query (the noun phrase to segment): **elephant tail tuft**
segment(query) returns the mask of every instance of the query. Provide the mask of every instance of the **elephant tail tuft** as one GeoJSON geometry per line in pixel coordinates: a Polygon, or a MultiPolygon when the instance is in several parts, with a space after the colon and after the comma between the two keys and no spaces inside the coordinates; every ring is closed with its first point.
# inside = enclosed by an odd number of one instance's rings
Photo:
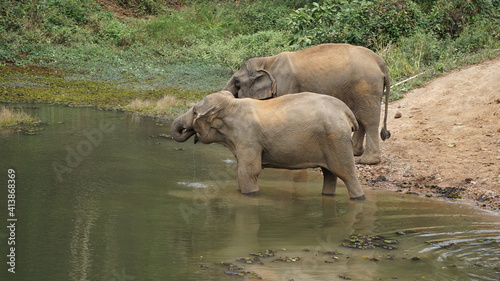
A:
{"type": "Polygon", "coordinates": [[[385,140],[390,138],[391,135],[390,131],[389,131],[385,128],[383,128],[380,133],[380,136],[383,141],[385,141],[385,140]]]}

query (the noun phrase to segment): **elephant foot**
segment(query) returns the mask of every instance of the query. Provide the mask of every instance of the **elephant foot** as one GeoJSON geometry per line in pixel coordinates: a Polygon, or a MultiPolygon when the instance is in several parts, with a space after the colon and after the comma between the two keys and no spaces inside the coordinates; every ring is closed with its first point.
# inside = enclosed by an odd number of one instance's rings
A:
{"type": "Polygon", "coordinates": [[[251,197],[255,197],[259,196],[259,191],[255,191],[255,192],[242,193],[243,195],[251,197]]]}
{"type": "Polygon", "coordinates": [[[378,164],[381,162],[380,159],[380,157],[376,156],[367,156],[363,155],[362,157],[355,162],[358,164],[373,165],[378,164]]]}
{"type": "Polygon", "coordinates": [[[362,195],[362,196],[351,198],[349,199],[353,200],[360,201],[365,201],[366,199],[365,195],[362,195]]]}
{"type": "Polygon", "coordinates": [[[354,156],[360,156],[364,153],[364,149],[363,148],[359,149],[354,148],[353,152],[354,156]]]}
{"type": "Polygon", "coordinates": [[[323,196],[335,197],[336,195],[333,193],[322,193],[323,196]]]}

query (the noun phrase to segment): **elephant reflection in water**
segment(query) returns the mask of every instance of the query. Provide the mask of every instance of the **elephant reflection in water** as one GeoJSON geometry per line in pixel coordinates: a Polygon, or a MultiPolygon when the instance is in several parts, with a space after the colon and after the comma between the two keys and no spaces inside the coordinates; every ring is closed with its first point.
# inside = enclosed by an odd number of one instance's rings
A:
{"type": "Polygon", "coordinates": [[[195,135],[195,142],[224,144],[237,158],[237,170],[238,190],[245,194],[256,194],[259,190],[257,179],[263,168],[303,169],[321,167],[324,177],[322,195],[335,195],[338,176],[345,184],[351,199],[364,200],[365,196],[358,180],[354,160],[351,134],[359,127],[353,113],[343,102],[334,97],[312,93],[302,93],[284,96],[264,101],[252,99],[237,99],[229,91],[221,91],[207,96],[172,123],[171,134],[176,141],[183,142],[195,135]]]}
{"type": "MultiPolygon", "coordinates": [[[[376,263],[370,262],[359,263],[360,251],[340,248],[343,239],[354,233],[374,233],[377,227],[376,220],[377,201],[375,192],[371,193],[369,201],[339,201],[332,197],[324,196],[316,203],[305,200],[310,194],[307,190],[313,187],[319,176],[313,172],[309,172],[310,182],[291,182],[278,176],[268,174],[264,176],[274,178],[264,184],[274,192],[250,199],[222,191],[207,204],[207,213],[205,225],[217,225],[220,221],[220,217],[209,213],[220,214],[219,200],[229,199],[229,203],[223,207],[232,215],[224,245],[209,255],[220,257],[225,261],[239,265],[235,260],[244,257],[252,257],[248,254],[268,250],[277,250],[276,257],[262,258],[262,264],[241,264],[245,271],[255,272],[267,280],[327,280],[333,276],[345,275],[356,280],[374,280],[373,276],[379,273],[376,263]],[[324,254],[333,249],[344,253],[333,265],[324,262],[332,259],[331,255],[324,254]],[[281,257],[300,257],[301,261],[288,263],[272,261],[281,257]],[[300,212],[302,217],[298,218],[294,215],[300,212]],[[304,206],[298,206],[299,201],[304,206]],[[353,260],[346,257],[352,256],[353,260]]],[[[363,250],[361,255],[376,256],[376,250],[363,250]]],[[[208,185],[219,184],[219,190],[227,190],[231,188],[227,183],[223,186],[216,181],[208,185]]]]}

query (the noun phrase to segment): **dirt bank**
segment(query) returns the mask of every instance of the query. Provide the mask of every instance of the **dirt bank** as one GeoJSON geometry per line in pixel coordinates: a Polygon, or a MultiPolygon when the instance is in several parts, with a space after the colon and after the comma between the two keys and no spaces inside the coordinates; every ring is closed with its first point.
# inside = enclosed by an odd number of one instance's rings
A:
{"type": "Polygon", "coordinates": [[[391,138],[381,144],[383,155],[381,164],[373,166],[358,165],[361,178],[372,188],[388,188],[430,197],[437,197],[444,193],[448,197],[460,198],[481,207],[500,212],[500,58],[483,63],[460,70],[434,80],[423,86],[408,93],[406,97],[390,104],[388,127],[392,134],[391,138]]]}

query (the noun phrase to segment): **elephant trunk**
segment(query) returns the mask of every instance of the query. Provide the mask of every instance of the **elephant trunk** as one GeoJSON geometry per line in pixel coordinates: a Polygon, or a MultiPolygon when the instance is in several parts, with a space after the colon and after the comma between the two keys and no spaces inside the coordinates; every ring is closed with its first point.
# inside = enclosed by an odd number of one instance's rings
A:
{"type": "Polygon", "coordinates": [[[192,109],[189,110],[189,111],[175,119],[172,124],[171,127],[171,135],[175,141],[179,142],[183,142],[189,139],[190,137],[196,133],[193,127],[193,118],[192,109]]]}

